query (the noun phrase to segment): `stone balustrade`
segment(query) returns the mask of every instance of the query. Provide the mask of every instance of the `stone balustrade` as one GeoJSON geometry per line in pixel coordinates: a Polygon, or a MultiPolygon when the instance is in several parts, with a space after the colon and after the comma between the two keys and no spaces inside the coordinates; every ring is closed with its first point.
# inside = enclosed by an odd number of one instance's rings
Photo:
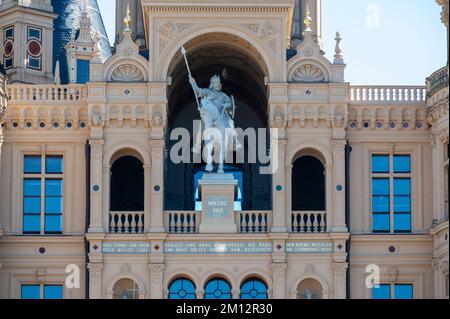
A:
{"type": "Polygon", "coordinates": [[[144,233],[144,212],[110,212],[109,217],[109,232],[113,234],[140,234],[144,233]]]}
{"type": "Polygon", "coordinates": [[[272,220],[272,213],[268,211],[242,211],[237,213],[237,219],[238,231],[241,233],[251,234],[260,233],[267,233],[270,231],[272,220]]]}
{"type": "Polygon", "coordinates": [[[166,232],[173,234],[193,234],[197,233],[200,222],[200,217],[201,213],[193,211],[166,211],[164,215],[164,223],[166,227],[166,232]]]}
{"type": "Polygon", "coordinates": [[[8,85],[7,92],[10,103],[44,103],[62,103],[67,102],[72,103],[82,102],[86,99],[87,93],[86,87],[83,85],[36,85],[16,84],[8,85]]]}
{"type": "Polygon", "coordinates": [[[449,84],[449,69],[447,66],[440,69],[435,72],[429,77],[427,79],[427,85],[428,97],[430,97],[443,88],[447,87],[449,84]]]}
{"type": "Polygon", "coordinates": [[[308,211],[296,211],[292,213],[292,228],[291,226],[292,233],[327,233],[327,215],[325,211],[318,212],[308,211]]]}
{"type": "Polygon", "coordinates": [[[425,86],[350,86],[349,98],[351,104],[372,104],[376,105],[383,104],[424,104],[426,101],[427,91],[425,86]]]}

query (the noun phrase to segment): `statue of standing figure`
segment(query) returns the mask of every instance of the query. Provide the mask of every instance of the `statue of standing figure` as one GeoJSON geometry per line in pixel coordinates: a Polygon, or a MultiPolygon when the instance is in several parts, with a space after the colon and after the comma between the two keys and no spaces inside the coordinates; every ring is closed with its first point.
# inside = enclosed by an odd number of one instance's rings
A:
{"type": "MultiPolygon", "coordinates": [[[[202,99],[198,107],[204,127],[202,134],[209,138],[204,142],[207,149],[207,164],[206,171],[211,172],[214,170],[213,165],[213,154],[214,146],[217,145],[220,152],[218,161],[219,167],[217,173],[224,174],[224,165],[225,157],[230,150],[236,145],[236,151],[242,147],[238,140],[238,136],[235,129],[234,118],[236,107],[234,98],[222,92],[222,86],[220,76],[216,75],[211,78],[209,88],[200,88],[193,77],[189,74],[189,81],[193,89],[197,99],[202,99]]],[[[194,152],[201,152],[201,139],[194,147],[194,152]]]]}

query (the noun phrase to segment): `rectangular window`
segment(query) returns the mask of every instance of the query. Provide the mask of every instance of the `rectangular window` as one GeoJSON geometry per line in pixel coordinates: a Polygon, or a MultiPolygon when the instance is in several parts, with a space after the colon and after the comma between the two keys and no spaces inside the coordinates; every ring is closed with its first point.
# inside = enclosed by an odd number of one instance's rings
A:
{"type": "Polygon", "coordinates": [[[36,235],[45,234],[60,234],[63,230],[63,156],[57,156],[25,155],[24,160],[23,201],[23,230],[24,234],[32,234],[36,235]]]}
{"type": "Polygon", "coordinates": [[[410,233],[412,230],[412,219],[411,215],[412,211],[411,205],[412,201],[411,194],[411,155],[394,155],[378,154],[372,156],[372,231],[375,233],[410,233]]]}
{"type": "Polygon", "coordinates": [[[77,83],[80,84],[84,84],[88,82],[90,78],[89,71],[90,62],[87,60],[78,59],[77,62],[77,83]]]}
{"type": "Polygon", "coordinates": [[[59,300],[63,299],[63,285],[43,284],[44,285],[34,284],[30,285],[26,284],[21,286],[21,299],[37,300],[42,299],[46,299],[59,300]]]}
{"type": "Polygon", "coordinates": [[[27,66],[29,69],[42,70],[42,53],[43,49],[42,42],[42,29],[32,26],[27,26],[27,41],[26,46],[27,50],[26,51],[27,55],[26,56],[27,66]]]}
{"type": "Polygon", "coordinates": [[[383,285],[379,285],[379,287],[374,287],[372,291],[372,298],[375,299],[391,299],[391,285],[387,284],[381,284],[383,285]]]}
{"type": "Polygon", "coordinates": [[[2,45],[3,49],[3,56],[2,58],[4,67],[6,70],[14,67],[14,57],[15,43],[14,26],[8,26],[3,29],[3,41],[2,45]]]}
{"type": "Polygon", "coordinates": [[[378,287],[374,287],[372,290],[372,299],[414,299],[413,288],[413,284],[382,284],[378,287]]]}

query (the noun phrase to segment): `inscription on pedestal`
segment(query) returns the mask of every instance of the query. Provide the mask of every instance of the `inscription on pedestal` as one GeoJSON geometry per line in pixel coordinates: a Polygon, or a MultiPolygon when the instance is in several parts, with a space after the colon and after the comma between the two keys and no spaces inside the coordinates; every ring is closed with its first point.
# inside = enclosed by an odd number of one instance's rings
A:
{"type": "Polygon", "coordinates": [[[230,215],[228,197],[226,196],[207,196],[206,199],[206,217],[209,219],[219,219],[228,218],[230,215]]]}

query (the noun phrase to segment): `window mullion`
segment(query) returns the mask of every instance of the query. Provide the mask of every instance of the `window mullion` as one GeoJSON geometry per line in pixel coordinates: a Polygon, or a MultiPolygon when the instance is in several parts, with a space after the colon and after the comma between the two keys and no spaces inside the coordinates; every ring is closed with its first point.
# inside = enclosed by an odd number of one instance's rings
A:
{"type": "Polygon", "coordinates": [[[390,233],[393,234],[395,229],[394,207],[394,176],[393,171],[394,173],[394,158],[393,154],[390,154],[390,171],[389,176],[390,192],[389,196],[390,200],[390,233]]]}
{"type": "Polygon", "coordinates": [[[45,158],[45,154],[42,154],[41,159],[41,209],[41,235],[45,235],[45,175],[46,169],[45,164],[46,160],[45,158]]]}

